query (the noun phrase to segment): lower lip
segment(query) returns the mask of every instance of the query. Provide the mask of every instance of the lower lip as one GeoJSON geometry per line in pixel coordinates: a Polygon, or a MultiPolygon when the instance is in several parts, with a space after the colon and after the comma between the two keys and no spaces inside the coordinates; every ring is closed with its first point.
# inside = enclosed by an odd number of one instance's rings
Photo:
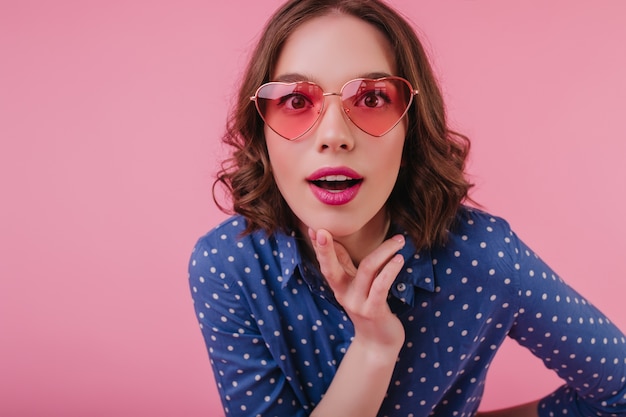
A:
{"type": "Polygon", "coordinates": [[[317,199],[324,204],[329,205],[337,206],[346,204],[355,198],[360,188],[361,182],[351,187],[344,190],[338,191],[331,191],[318,187],[312,183],[309,183],[310,188],[317,199]]]}

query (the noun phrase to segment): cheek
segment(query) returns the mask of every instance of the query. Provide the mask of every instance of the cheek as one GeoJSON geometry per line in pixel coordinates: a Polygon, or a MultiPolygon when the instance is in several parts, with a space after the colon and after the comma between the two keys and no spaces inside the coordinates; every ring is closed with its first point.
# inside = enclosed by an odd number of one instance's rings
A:
{"type": "Polygon", "coordinates": [[[395,168],[401,166],[403,163],[403,159],[405,136],[405,130],[403,129],[392,137],[388,138],[389,140],[386,147],[384,151],[382,150],[378,153],[385,155],[386,163],[395,168]]]}
{"type": "Polygon", "coordinates": [[[278,136],[274,133],[272,134],[266,134],[266,142],[271,170],[275,182],[281,191],[282,193],[288,184],[288,179],[296,177],[294,170],[298,165],[294,160],[296,156],[293,144],[278,136]]]}
{"type": "Polygon", "coordinates": [[[276,134],[266,127],[265,130],[265,141],[268,154],[271,166],[273,170],[278,169],[277,164],[279,164],[281,160],[281,156],[283,152],[281,149],[281,145],[280,138],[278,138],[276,134]]]}
{"type": "Polygon", "coordinates": [[[404,139],[403,137],[399,137],[390,147],[384,154],[386,157],[380,159],[384,161],[385,167],[381,167],[381,171],[383,169],[387,171],[388,175],[386,177],[388,181],[393,181],[394,185],[400,170],[405,164],[403,153],[404,139]]]}
{"type": "Polygon", "coordinates": [[[265,140],[272,167],[284,166],[293,169],[297,168],[300,162],[304,160],[307,153],[309,141],[303,140],[290,141],[282,137],[266,127],[265,130],[265,140]]]}

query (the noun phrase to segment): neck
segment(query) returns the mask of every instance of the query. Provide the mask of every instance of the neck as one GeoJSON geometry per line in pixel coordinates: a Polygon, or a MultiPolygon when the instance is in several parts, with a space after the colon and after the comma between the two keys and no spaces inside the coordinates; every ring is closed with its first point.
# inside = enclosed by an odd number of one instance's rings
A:
{"type": "Polygon", "coordinates": [[[353,262],[357,267],[363,259],[379,246],[382,244],[386,237],[390,226],[390,221],[384,210],[381,210],[372,220],[356,233],[346,236],[336,237],[335,240],[345,247],[349,254],[353,262]]]}
{"type": "MultiPolygon", "coordinates": [[[[371,220],[360,229],[352,234],[340,236],[333,235],[333,239],[344,247],[347,251],[354,265],[358,267],[361,261],[381,244],[386,238],[390,225],[390,219],[383,207],[371,220]]],[[[303,236],[307,236],[305,225],[301,225],[303,232],[303,236]]],[[[307,246],[311,247],[307,237],[307,246]]]]}

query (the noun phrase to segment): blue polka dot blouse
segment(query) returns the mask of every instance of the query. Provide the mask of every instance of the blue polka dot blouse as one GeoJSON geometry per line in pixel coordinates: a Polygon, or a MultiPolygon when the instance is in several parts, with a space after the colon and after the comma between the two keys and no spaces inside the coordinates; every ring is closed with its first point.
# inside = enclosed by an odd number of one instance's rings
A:
{"type": "MultiPolygon", "coordinates": [[[[626,338],[607,317],[567,285],[512,232],[506,221],[474,209],[461,208],[458,223],[445,246],[417,252],[409,239],[401,252],[406,261],[390,292],[389,303],[404,325],[406,335],[388,391],[378,415],[394,417],[443,416],[471,416],[477,412],[490,362],[507,335],[526,347],[564,380],[563,386],[540,401],[539,416],[626,416],[626,338]]],[[[195,309],[227,416],[306,416],[312,411],[328,387],[354,335],[353,326],[315,266],[299,254],[296,234],[276,234],[270,237],[261,232],[241,237],[246,221],[236,215],[197,241],[189,266],[189,279],[195,309]]]]}

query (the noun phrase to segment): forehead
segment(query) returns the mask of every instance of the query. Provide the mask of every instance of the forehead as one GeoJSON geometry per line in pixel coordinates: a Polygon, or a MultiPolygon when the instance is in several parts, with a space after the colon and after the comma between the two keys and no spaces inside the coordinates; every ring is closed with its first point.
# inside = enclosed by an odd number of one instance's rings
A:
{"type": "Polygon", "coordinates": [[[373,25],[358,18],[342,14],[330,14],[311,19],[298,27],[287,39],[282,48],[272,74],[272,80],[280,79],[293,74],[301,74],[306,78],[319,84],[324,88],[338,88],[350,79],[366,76],[371,73],[396,75],[395,60],[391,46],[384,34],[373,25]]]}

